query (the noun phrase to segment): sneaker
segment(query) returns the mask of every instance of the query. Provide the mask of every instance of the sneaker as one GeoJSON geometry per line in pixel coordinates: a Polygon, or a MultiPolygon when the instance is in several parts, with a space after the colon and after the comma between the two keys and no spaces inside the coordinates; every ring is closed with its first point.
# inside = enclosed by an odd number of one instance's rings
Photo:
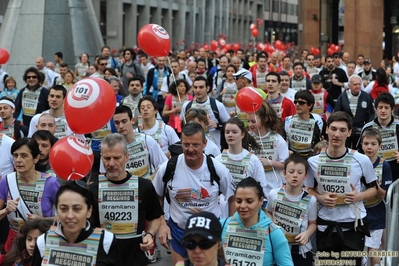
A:
{"type": "Polygon", "coordinates": [[[170,248],[166,248],[166,252],[169,256],[171,253],[171,252],[170,248]]]}
{"type": "Polygon", "coordinates": [[[160,251],[157,246],[154,249],[154,251],[152,255],[150,254],[147,255],[147,257],[150,263],[152,264],[154,263],[161,258],[161,254],[160,251]]]}

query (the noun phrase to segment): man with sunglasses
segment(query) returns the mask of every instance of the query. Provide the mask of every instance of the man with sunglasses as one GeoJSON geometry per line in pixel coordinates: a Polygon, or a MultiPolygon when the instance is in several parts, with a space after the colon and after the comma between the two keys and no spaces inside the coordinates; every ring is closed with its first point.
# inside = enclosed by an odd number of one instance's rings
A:
{"type": "Polygon", "coordinates": [[[27,84],[24,88],[21,89],[15,101],[15,107],[14,118],[17,119],[22,111],[22,121],[24,125],[29,126],[30,122],[32,118],[35,114],[41,113],[49,108],[48,100],[47,102],[49,91],[45,88],[40,85],[43,81],[43,76],[35,67],[31,67],[26,70],[24,74],[23,79],[27,84]]]}
{"type": "Polygon", "coordinates": [[[336,52],[332,55],[334,59],[334,64],[336,68],[340,68],[345,71],[346,74],[348,75],[347,67],[342,63],[341,58],[341,54],[342,53],[336,52]]]}
{"type": "Polygon", "coordinates": [[[308,158],[312,155],[313,147],[322,140],[322,138],[325,134],[325,124],[322,118],[317,114],[311,113],[315,104],[315,99],[312,93],[306,90],[296,92],[294,102],[296,110],[296,114],[292,116],[287,117],[284,122],[284,128],[289,149],[291,154],[293,153],[301,155],[303,157],[308,158]]]}
{"type": "Polygon", "coordinates": [[[310,52],[307,56],[306,61],[307,61],[307,65],[305,69],[305,70],[309,75],[311,79],[313,77],[313,75],[318,74],[320,70],[314,66],[315,55],[311,53],[310,52]]]}
{"type": "Polygon", "coordinates": [[[105,70],[107,67],[108,62],[106,58],[102,56],[100,56],[97,61],[98,70],[89,77],[104,78],[105,70]]]}
{"type": "MultiPolygon", "coordinates": [[[[181,142],[184,153],[179,155],[175,164],[175,169],[174,174],[170,180],[165,183],[163,179],[167,170],[168,162],[163,163],[156,174],[153,183],[161,202],[164,202],[164,197],[170,201],[170,216],[168,223],[170,229],[173,266],[178,261],[188,257],[187,252],[181,241],[183,237],[186,222],[192,214],[204,211],[213,212],[217,217],[221,215],[218,200],[219,193],[223,193],[228,203],[229,215],[232,215],[234,211],[234,182],[228,169],[219,161],[205,155],[204,152],[207,142],[203,127],[197,123],[192,122],[184,125],[182,132],[181,142]],[[212,164],[217,177],[211,176],[211,172],[209,168],[212,164]]],[[[165,242],[168,231],[160,231],[159,236],[161,239],[161,244],[165,242]]]]}

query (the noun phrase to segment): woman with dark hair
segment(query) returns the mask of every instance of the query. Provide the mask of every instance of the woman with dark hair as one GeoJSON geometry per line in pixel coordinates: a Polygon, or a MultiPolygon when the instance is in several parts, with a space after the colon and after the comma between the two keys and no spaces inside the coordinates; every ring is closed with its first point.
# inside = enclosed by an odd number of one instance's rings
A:
{"type": "Polygon", "coordinates": [[[392,95],[394,96],[394,90],[392,86],[389,82],[388,77],[384,68],[378,68],[376,71],[376,80],[370,82],[364,90],[365,92],[369,93],[371,97],[375,100],[380,93],[383,92],[388,92],[392,95]]]}
{"type": "Polygon", "coordinates": [[[267,266],[271,265],[286,266],[293,265],[291,254],[287,239],[285,238],[283,230],[272,222],[270,218],[262,211],[261,207],[265,198],[262,187],[255,179],[249,177],[244,179],[237,184],[235,195],[235,201],[236,211],[234,215],[220,222],[222,225],[221,245],[223,246],[227,262],[233,265],[250,265],[267,266]],[[245,243],[249,240],[251,244],[245,243]]]}
{"type": "MultiPolygon", "coordinates": [[[[264,193],[266,193],[266,179],[264,169],[262,164],[258,157],[248,150],[260,151],[261,148],[254,138],[248,132],[243,122],[238,117],[233,117],[228,120],[225,125],[225,137],[228,145],[228,149],[223,151],[224,152],[215,158],[218,160],[229,169],[235,183],[236,184],[249,176],[254,177],[261,185],[264,193]]],[[[228,204],[226,200],[221,200],[221,218],[228,218],[227,207],[224,203],[228,204]]]]}
{"type": "Polygon", "coordinates": [[[282,171],[284,167],[284,161],[289,155],[287,143],[286,143],[281,134],[283,134],[282,130],[281,119],[278,117],[276,112],[269,103],[263,101],[261,108],[256,113],[247,114],[249,130],[261,148],[260,152],[252,150],[259,158],[263,165],[267,183],[266,194],[266,198],[270,190],[279,187],[284,183],[284,179],[282,171]]]}
{"type": "Polygon", "coordinates": [[[27,220],[43,219],[43,217],[52,217],[54,214],[55,196],[59,187],[57,179],[53,176],[48,177],[43,173],[35,170],[35,166],[40,158],[40,150],[36,140],[28,138],[22,138],[15,141],[11,147],[11,154],[13,155],[16,172],[3,176],[0,182],[0,220],[6,217],[9,221],[10,227],[8,237],[5,246],[5,252],[11,251],[12,242],[16,235],[27,220]],[[6,205],[6,208],[2,208],[6,205]]]}
{"type": "Polygon", "coordinates": [[[220,223],[217,217],[212,213],[203,211],[192,215],[187,219],[185,230],[182,242],[188,253],[188,259],[176,262],[176,266],[222,266],[227,265],[224,260],[223,251],[221,244],[221,232],[222,232],[220,223]],[[223,256],[218,256],[220,252],[223,256]]]}
{"type": "Polygon", "coordinates": [[[181,123],[180,116],[181,108],[185,102],[193,100],[193,96],[187,92],[190,90],[190,86],[185,79],[179,79],[172,83],[169,87],[169,92],[170,94],[166,97],[163,111],[161,116],[169,117],[168,125],[174,128],[177,133],[181,133],[181,123]]]}
{"type": "Polygon", "coordinates": [[[235,113],[236,109],[235,95],[238,91],[234,76],[232,75],[237,72],[237,68],[233,65],[229,65],[226,67],[225,76],[225,80],[222,81],[217,87],[215,96],[219,101],[223,103],[226,108],[227,111],[230,115],[235,113]]]}
{"type": "Polygon", "coordinates": [[[52,224],[52,220],[37,219],[30,221],[26,222],[22,227],[19,235],[15,239],[11,251],[6,255],[5,259],[4,266],[31,266],[31,261],[36,243],[37,238],[48,230],[52,224]]]}
{"type": "Polygon", "coordinates": [[[83,78],[88,76],[89,67],[90,67],[89,57],[88,53],[82,53],[79,57],[80,62],[75,65],[75,67],[74,74],[77,80],[78,81],[83,78]]]}
{"type": "Polygon", "coordinates": [[[61,185],[56,195],[56,200],[55,200],[59,221],[56,225],[51,227],[49,231],[39,237],[37,241],[32,260],[32,266],[41,265],[43,260],[52,265],[73,265],[74,263],[97,266],[112,265],[123,265],[120,259],[120,252],[114,234],[103,229],[99,228],[94,228],[89,221],[93,208],[93,198],[88,186],[84,181],[68,181],[61,185]]]}

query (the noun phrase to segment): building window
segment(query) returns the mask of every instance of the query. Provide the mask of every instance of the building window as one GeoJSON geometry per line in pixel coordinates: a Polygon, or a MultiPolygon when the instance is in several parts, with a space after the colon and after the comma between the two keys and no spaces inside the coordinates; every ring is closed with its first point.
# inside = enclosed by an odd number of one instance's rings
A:
{"type": "Polygon", "coordinates": [[[270,11],[270,0],[264,0],[264,11],[270,11]]]}
{"type": "Polygon", "coordinates": [[[272,5],[272,11],[276,13],[279,13],[279,1],[277,0],[273,0],[272,5]]]}
{"type": "Polygon", "coordinates": [[[282,2],[281,5],[281,13],[283,14],[287,14],[288,12],[287,13],[288,9],[287,11],[287,5],[289,5],[285,2],[282,2]]]}
{"type": "Polygon", "coordinates": [[[296,9],[295,15],[298,16],[298,11],[299,13],[298,9],[298,5],[295,5],[295,11],[296,9]]]}
{"type": "Polygon", "coordinates": [[[296,14],[295,13],[295,5],[293,4],[289,4],[290,6],[290,10],[289,14],[292,15],[296,14]]]}

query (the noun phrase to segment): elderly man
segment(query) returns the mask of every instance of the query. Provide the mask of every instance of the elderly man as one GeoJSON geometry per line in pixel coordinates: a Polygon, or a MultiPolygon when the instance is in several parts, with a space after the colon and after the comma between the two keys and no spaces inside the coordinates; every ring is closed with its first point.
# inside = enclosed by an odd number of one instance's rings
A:
{"type": "Polygon", "coordinates": [[[105,169],[105,175],[100,175],[98,188],[92,188],[94,196],[99,200],[95,207],[94,216],[96,220],[96,225],[106,229],[112,232],[118,240],[123,261],[129,262],[139,266],[147,265],[149,261],[145,253],[154,246],[153,237],[157,232],[161,224],[166,225],[165,222],[162,209],[151,181],[132,174],[125,170],[125,166],[128,162],[129,156],[126,140],[122,135],[113,133],[107,136],[103,139],[101,147],[101,159],[105,169]],[[145,232],[145,222],[149,220],[147,229],[145,232]]]}
{"type": "Polygon", "coordinates": [[[339,97],[334,108],[334,112],[343,111],[347,113],[353,121],[353,127],[351,131],[351,135],[347,138],[346,145],[347,147],[355,149],[361,133],[363,126],[374,119],[375,115],[373,104],[373,100],[369,94],[365,92],[361,91],[361,85],[362,79],[357,75],[352,75],[349,79],[349,84],[350,90],[343,92],[339,97]]]}
{"type": "Polygon", "coordinates": [[[43,88],[44,87],[48,89],[52,86],[53,86],[56,79],[59,75],[57,73],[50,69],[45,66],[45,61],[43,57],[38,57],[36,60],[36,67],[40,72],[44,74],[44,81],[42,81],[43,88]]]}

